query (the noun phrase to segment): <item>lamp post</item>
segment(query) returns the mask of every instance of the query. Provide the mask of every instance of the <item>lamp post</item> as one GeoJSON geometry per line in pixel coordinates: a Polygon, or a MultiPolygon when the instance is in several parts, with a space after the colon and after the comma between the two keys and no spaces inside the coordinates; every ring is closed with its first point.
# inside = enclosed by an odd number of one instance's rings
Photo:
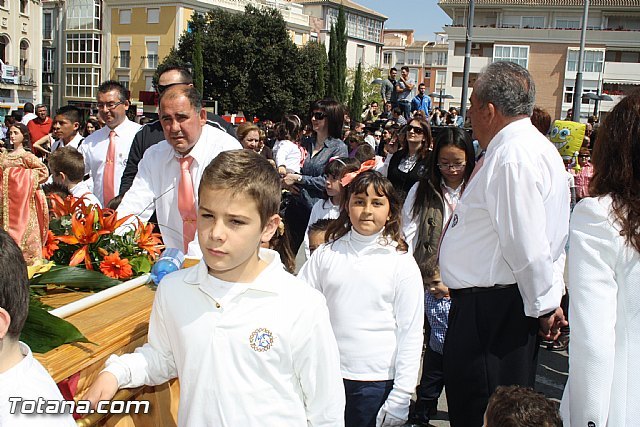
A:
{"type": "Polygon", "coordinates": [[[439,99],[439,109],[442,110],[442,105],[443,99],[451,99],[455,98],[452,95],[444,93],[444,90],[441,86],[439,92],[433,92],[428,95],[428,96],[439,99]]]}
{"type": "Polygon", "coordinates": [[[606,94],[599,94],[599,90],[598,93],[589,92],[582,95],[582,100],[586,99],[595,101],[594,106],[593,115],[597,117],[598,113],[599,103],[601,101],[612,101],[613,99],[612,97],[606,94]]]}

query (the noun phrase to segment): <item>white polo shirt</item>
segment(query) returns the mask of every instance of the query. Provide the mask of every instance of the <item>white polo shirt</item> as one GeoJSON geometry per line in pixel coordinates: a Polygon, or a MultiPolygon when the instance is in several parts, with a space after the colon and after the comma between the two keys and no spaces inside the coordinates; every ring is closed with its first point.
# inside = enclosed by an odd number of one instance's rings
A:
{"type": "Polygon", "coordinates": [[[179,426],[279,426],[343,426],[345,397],[340,371],[337,345],[331,328],[327,306],[322,295],[285,271],[276,252],[261,248],[260,257],[270,263],[252,283],[232,283],[220,281],[209,275],[205,263],[166,276],[158,287],[150,320],[148,343],[131,354],[109,357],[106,370],[117,376],[119,386],[124,388],[161,384],[177,376],[180,380],[180,398],[178,421],[179,426]]]}

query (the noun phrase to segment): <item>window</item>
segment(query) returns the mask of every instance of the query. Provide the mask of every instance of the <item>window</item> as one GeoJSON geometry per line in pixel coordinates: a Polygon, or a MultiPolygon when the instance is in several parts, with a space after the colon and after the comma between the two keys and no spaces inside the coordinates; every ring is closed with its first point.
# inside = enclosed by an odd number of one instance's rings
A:
{"type": "Polygon", "coordinates": [[[153,69],[157,68],[159,60],[158,53],[158,41],[146,41],[147,57],[147,69],[153,69]]]}
{"type": "Polygon", "coordinates": [[[511,46],[498,45],[494,46],[493,59],[494,62],[499,61],[508,61],[516,63],[520,65],[525,68],[529,67],[528,66],[528,60],[529,46],[511,46]]]}
{"type": "Polygon", "coordinates": [[[364,45],[357,45],[356,50],[356,63],[363,63],[364,61],[364,57],[365,49],[364,45]]]}
{"type": "MultiPolygon", "coordinates": [[[[378,43],[382,41],[382,21],[377,20],[363,16],[357,15],[350,12],[346,12],[347,33],[349,37],[358,38],[378,43]]],[[[332,8],[327,10],[327,14],[325,18],[326,28],[328,30],[335,24],[338,14],[338,9],[332,8]]]]}
{"type": "Polygon", "coordinates": [[[383,64],[386,65],[391,65],[392,57],[392,53],[388,52],[385,52],[383,55],[383,64]]]}
{"type": "Polygon", "coordinates": [[[303,44],[303,34],[301,33],[295,32],[294,35],[294,43],[299,46],[303,44]]]}
{"type": "Polygon", "coordinates": [[[123,41],[119,42],[119,68],[130,68],[130,42],[121,42],[123,41]]]}
{"type": "Polygon", "coordinates": [[[119,24],[123,25],[126,24],[131,24],[131,9],[119,9],[119,24]]]}
{"type": "Polygon", "coordinates": [[[409,51],[411,52],[407,52],[407,64],[410,65],[418,65],[422,63],[422,52],[413,52],[409,51]]]}
{"type": "MultiPolygon", "coordinates": [[[[601,50],[585,50],[584,57],[583,72],[601,72],[602,70],[604,58],[604,52],[601,50]]],[[[578,58],[579,52],[578,50],[569,50],[567,60],[567,71],[571,71],[573,72],[577,71],[578,58]]]]}
{"type": "Polygon", "coordinates": [[[524,16],[522,17],[521,26],[523,28],[544,28],[545,24],[545,17],[543,16],[524,16]]]}
{"type": "Polygon", "coordinates": [[[8,53],[7,48],[9,44],[9,40],[7,36],[5,35],[0,35],[0,58],[5,64],[7,61],[8,53]]]}
{"type": "Polygon", "coordinates": [[[68,97],[74,97],[95,99],[95,98],[100,81],[100,69],[96,67],[67,67],[66,72],[65,95],[68,97]]]}
{"type": "Polygon", "coordinates": [[[28,6],[29,0],[20,0],[20,13],[23,14],[28,14],[28,6]]]}
{"type": "Polygon", "coordinates": [[[27,40],[23,39],[20,43],[20,71],[21,75],[25,75],[27,67],[29,55],[29,44],[27,40]]]}
{"type": "Polygon", "coordinates": [[[52,13],[48,12],[44,12],[43,15],[43,39],[46,40],[52,40],[53,30],[53,20],[52,13]]]}
{"type": "Polygon", "coordinates": [[[430,70],[426,70],[424,73],[424,78],[426,79],[430,79],[431,77],[431,72],[430,70]]]}
{"type": "Polygon", "coordinates": [[[318,33],[316,32],[311,32],[310,34],[309,41],[312,42],[318,42],[318,33]]]}
{"type": "Polygon", "coordinates": [[[8,1],[6,0],[0,0],[0,8],[7,9],[8,7],[8,1]]]}
{"type": "Polygon", "coordinates": [[[101,23],[100,19],[101,7],[101,0],[67,0],[66,15],[66,30],[101,30],[101,23]]]}
{"type": "Polygon", "coordinates": [[[66,35],[66,64],[100,64],[100,48],[101,40],[99,34],[77,34],[71,33],[66,35]]]}
{"type": "Polygon", "coordinates": [[[436,73],[436,83],[435,81],[436,86],[440,87],[446,85],[446,70],[437,70],[436,73]]]}
{"type": "Polygon", "coordinates": [[[560,29],[580,29],[581,25],[580,20],[574,19],[556,19],[556,23],[555,28],[560,29]]]}
{"type": "Polygon", "coordinates": [[[146,76],[145,79],[145,90],[147,91],[151,91],[151,92],[155,90],[153,84],[153,76],[146,76]]]}
{"type": "Polygon", "coordinates": [[[159,23],[160,12],[160,8],[148,8],[147,11],[147,23],[159,23]]]}
{"type": "Polygon", "coordinates": [[[117,80],[126,90],[129,90],[129,82],[130,80],[128,75],[118,75],[117,80]]]}
{"type": "MultiPolygon", "coordinates": [[[[567,103],[571,104],[573,103],[574,91],[574,87],[572,86],[567,86],[566,88],[565,86],[564,97],[564,102],[567,103]]],[[[589,89],[583,88],[582,93],[583,95],[587,93],[597,93],[597,89],[589,89]]],[[[590,104],[590,100],[587,98],[582,98],[580,103],[585,105],[590,104]]]]}
{"type": "Polygon", "coordinates": [[[446,66],[447,64],[448,56],[448,52],[436,52],[436,56],[433,65],[440,66],[446,66]]]}
{"type": "Polygon", "coordinates": [[[43,70],[42,68],[43,73],[54,73],[55,69],[55,61],[54,63],[55,55],[54,56],[55,50],[51,48],[43,48],[43,70]]]}

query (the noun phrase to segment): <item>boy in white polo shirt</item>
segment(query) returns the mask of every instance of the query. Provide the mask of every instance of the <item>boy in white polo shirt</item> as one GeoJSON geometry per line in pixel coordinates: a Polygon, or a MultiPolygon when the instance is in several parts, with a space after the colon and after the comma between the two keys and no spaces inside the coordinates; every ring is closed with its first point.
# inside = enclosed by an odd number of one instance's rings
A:
{"type": "Polygon", "coordinates": [[[199,241],[204,258],[198,265],[166,276],[158,288],[150,320],[148,342],[131,354],[110,357],[104,370],[84,397],[95,405],[98,400],[112,399],[117,389],[160,384],[176,377],[180,379],[179,425],[250,426],[343,426],[344,392],[339,364],[339,356],[324,297],[284,270],[276,252],[260,248],[260,243],[269,241],[279,225],[280,181],[278,174],[266,159],[248,149],[220,153],[205,170],[199,189],[199,203],[197,225],[199,241]]]}

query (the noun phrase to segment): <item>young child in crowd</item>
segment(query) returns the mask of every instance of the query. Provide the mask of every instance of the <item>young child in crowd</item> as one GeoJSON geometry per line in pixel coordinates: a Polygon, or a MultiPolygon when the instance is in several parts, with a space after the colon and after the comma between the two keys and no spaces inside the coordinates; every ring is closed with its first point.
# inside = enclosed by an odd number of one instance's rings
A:
{"type": "Polygon", "coordinates": [[[105,368],[85,396],[95,405],[100,400],[111,399],[118,389],[160,384],[177,377],[180,381],[179,426],[343,426],[344,393],[339,368],[339,356],[324,297],[284,270],[276,252],[259,247],[271,239],[279,226],[280,176],[265,158],[250,150],[221,152],[205,169],[199,190],[197,231],[204,258],[198,265],[166,276],[157,289],[149,326],[148,342],[131,354],[110,357],[105,368]]]}
{"type": "Polygon", "coordinates": [[[423,360],[422,377],[417,390],[417,400],[412,420],[415,424],[428,425],[430,419],[437,411],[437,403],[443,387],[442,357],[444,338],[448,325],[447,320],[451,301],[445,297],[449,292],[440,280],[437,262],[438,247],[444,228],[451,217],[475,166],[473,145],[468,134],[464,130],[454,127],[447,127],[441,131],[436,139],[433,152],[429,161],[429,172],[424,176],[410,189],[403,207],[402,230],[422,274],[425,294],[426,314],[431,331],[427,326],[425,338],[428,343],[423,360]]]}
{"type": "Polygon", "coordinates": [[[401,426],[408,418],[410,400],[417,382],[423,341],[424,299],[421,274],[400,233],[400,204],[391,183],[378,172],[368,170],[357,174],[349,174],[342,180],[345,190],[340,216],[329,226],[327,243],[317,248],[298,276],[323,293],[327,299],[333,328],[337,338],[346,393],[345,426],[351,427],[401,426]]]}
{"type": "Polygon", "coordinates": [[[11,413],[13,403],[8,399],[15,398],[31,401],[36,401],[40,398],[53,401],[60,401],[64,400],[54,381],[45,369],[33,356],[31,351],[27,345],[18,340],[27,317],[29,304],[29,288],[26,264],[20,249],[7,232],[0,228],[0,426],[35,426],[49,427],[77,426],[70,414],[48,415],[20,414],[20,403],[16,401],[13,413],[11,413]]]}
{"type": "Polygon", "coordinates": [[[563,423],[558,409],[557,404],[545,398],[545,396],[531,389],[514,385],[515,386],[499,386],[490,398],[488,404],[485,414],[484,427],[562,427],[563,423]]]}
{"type": "Polygon", "coordinates": [[[327,230],[333,219],[326,219],[321,219],[315,222],[309,226],[307,232],[307,236],[309,244],[309,250],[311,255],[322,244],[326,243],[326,234],[327,230]]]}
{"type": "Polygon", "coordinates": [[[53,122],[53,136],[56,140],[51,147],[51,153],[55,152],[59,148],[69,146],[78,149],[84,138],[79,131],[81,127],[81,112],[77,107],[71,106],[63,106],[58,110],[53,122]]]}
{"type": "Polygon", "coordinates": [[[64,146],[55,150],[50,156],[48,161],[49,167],[53,181],[63,185],[67,187],[72,195],[77,198],[84,198],[87,205],[97,205],[102,207],[99,201],[91,191],[83,180],[85,169],[83,155],[76,149],[70,146],[64,146]]]}
{"type": "Polygon", "coordinates": [[[286,115],[277,126],[275,130],[276,141],[272,150],[276,165],[281,176],[291,173],[295,173],[299,174],[305,157],[305,152],[298,142],[301,132],[301,121],[297,115],[286,115]]]}
{"type": "Polygon", "coordinates": [[[310,257],[310,253],[308,233],[310,225],[321,219],[334,219],[338,218],[340,211],[340,204],[342,189],[340,181],[347,173],[357,171],[360,166],[360,162],[352,158],[342,157],[337,157],[330,160],[325,167],[324,174],[326,177],[326,185],[325,190],[327,198],[316,202],[312,208],[304,240],[305,253],[308,259],[310,257]]]}

